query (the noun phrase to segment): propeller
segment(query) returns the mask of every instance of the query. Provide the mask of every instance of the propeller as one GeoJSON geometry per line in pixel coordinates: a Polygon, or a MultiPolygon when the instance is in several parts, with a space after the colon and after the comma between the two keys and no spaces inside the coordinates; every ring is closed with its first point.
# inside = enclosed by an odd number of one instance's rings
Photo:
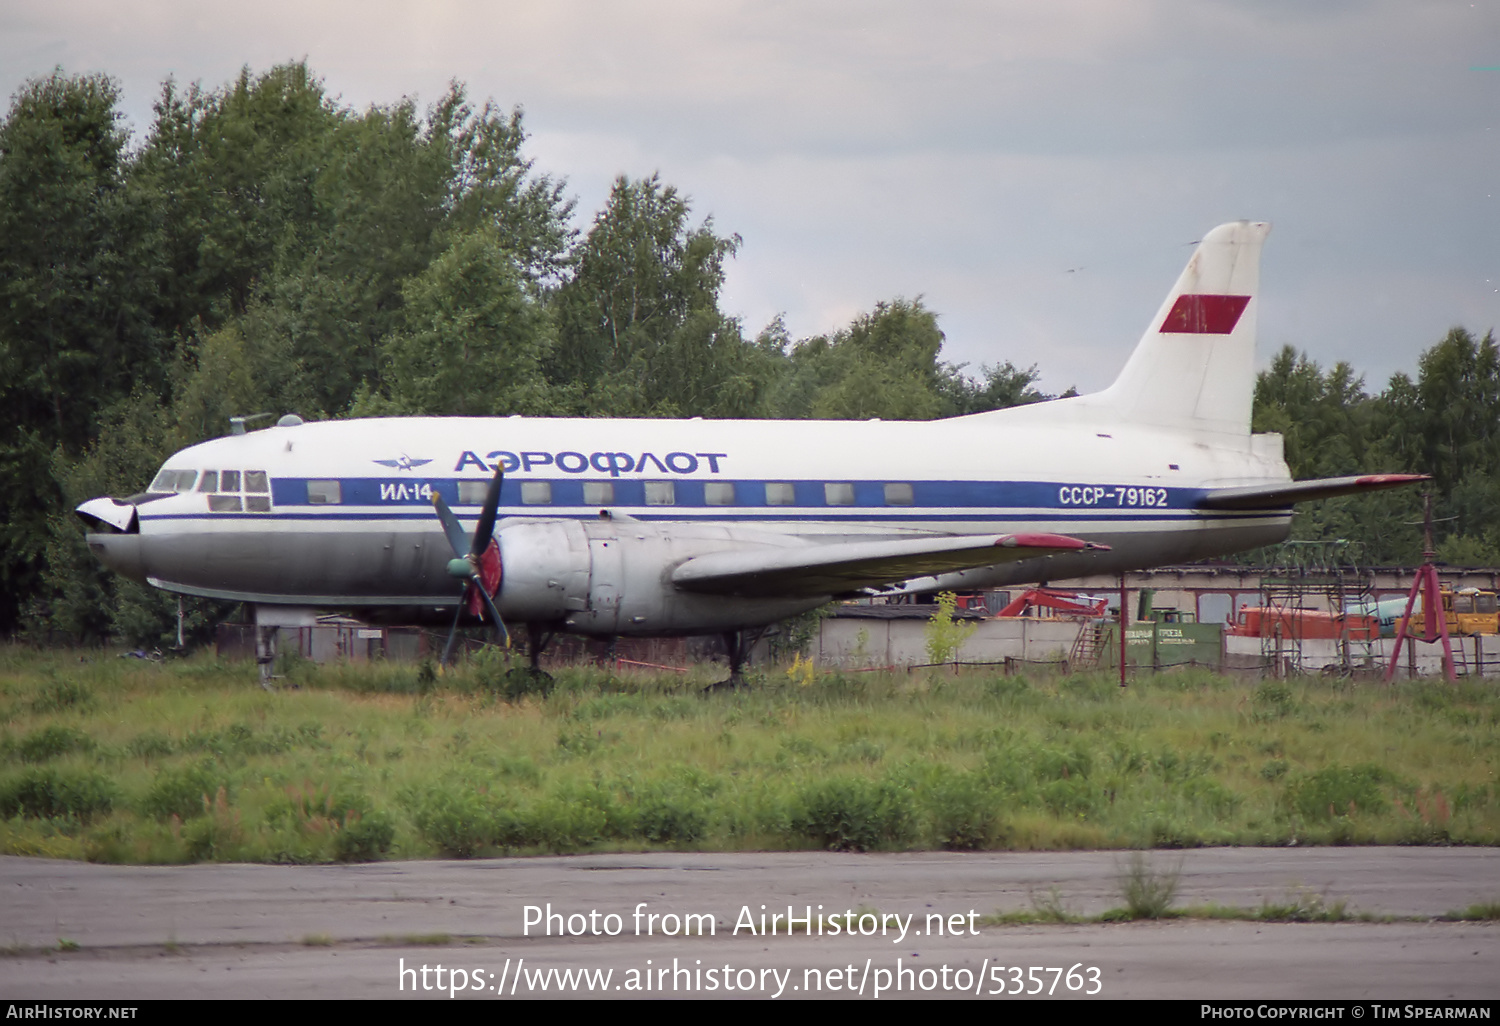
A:
{"type": "Polygon", "coordinates": [[[500,498],[504,467],[500,462],[490,484],[475,533],[471,540],[441,495],[434,489],[432,501],[454,556],[447,564],[447,573],[466,583],[444,650],[441,664],[448,665],[456,642],[458,623],[467,604],[479,615],[482,611],[474,600],[476,595],[482,602],[495,626],[499,640],[508,648],[510,644],[509,634],[484,582],[482,568],[487,551],[495,544],[493,537],[500,498]]]}

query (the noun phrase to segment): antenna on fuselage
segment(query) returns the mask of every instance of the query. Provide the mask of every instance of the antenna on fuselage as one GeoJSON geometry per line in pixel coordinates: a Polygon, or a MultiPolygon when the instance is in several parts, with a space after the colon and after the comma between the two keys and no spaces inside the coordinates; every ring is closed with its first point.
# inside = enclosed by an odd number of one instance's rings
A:
{"type": "Polygon", "coordinates": [[[230,434],[235,435],[242,435],[246,433],[248,423],[258,420],[275,416],[270,411],[251,415],[230,417],[230,434]]]}

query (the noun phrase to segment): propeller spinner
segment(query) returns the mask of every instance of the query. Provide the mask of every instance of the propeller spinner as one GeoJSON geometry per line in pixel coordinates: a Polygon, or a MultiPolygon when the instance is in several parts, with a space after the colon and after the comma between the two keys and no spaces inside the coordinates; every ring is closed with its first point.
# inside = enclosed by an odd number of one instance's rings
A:
{"type": "MultiPolygon", "coordinates": [[[[475,533],[471,540],[441,495],[434,491],[432,501],[454,556],[447,564],[448,574],[466,583],[442,657],[442,665],[449,664],[456,639],[459,621],[465,605],[473,605],[476,597],[481,600],[496,628],[498,638],[508,648],[510,644],[509,634],[486,586],[483,572],[489,550],[496,545],[493,538],[503,479],[503,463],[498,466],[489,487],[475,533]]],[[[498,552],[493,558],[493,568],[498,569],[498,552]]]]}

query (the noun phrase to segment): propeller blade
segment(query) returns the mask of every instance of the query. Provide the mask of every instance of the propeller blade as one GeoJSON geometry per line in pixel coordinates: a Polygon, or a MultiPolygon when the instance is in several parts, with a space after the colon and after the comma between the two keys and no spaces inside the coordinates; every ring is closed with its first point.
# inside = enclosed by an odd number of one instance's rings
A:
{"type": "Polygon", "coordinates": [[[508,649],[511,643],[509,634],[493,601],[483,586],[477,573],[473,579],[478,592],[489,611],[497,630],[497,634],[502,644],[508,649]]]}
{"type": "Polygon", "coordinates": [[[455,558],[464,561],[470,554],[469,537],[441,495],[434,491],[432,497],[433,504],[455,558]]]}
{"type": "Polygon", "coordinates": [[[478,558],[488,546],[492,537],[497,517],[504,472],[504,461],[497,461],[496,471],[489,486],[482,511],[468,555],[474,559],[478,558]]]}
{"type": "Polygon", "coordinates": [[[456,640],[457,632],[464,605],[461,601],[456,611],[453,623],[445,645],[440,665],[445,666],[451,665],[451,659],[456,640]]]}
{"type": "Polygon", "coordinates": [[[432,498],[433,505],[455,558],[449,562],[449,572],[460,579],[467,580],[443,654],[443,664],[448,665],[456,642],[457,631],[464,607],[468,601],[470,587],[474,588],[483,601],[496,628],[498,638],[506,647],[510,648],[510,636],[479,572],[480,560],[491,542],[497,517],[503,480],[504,464],[499,462],[489,487],[475,534],[471,540],[441,494],[434,492],[432,498]]]}

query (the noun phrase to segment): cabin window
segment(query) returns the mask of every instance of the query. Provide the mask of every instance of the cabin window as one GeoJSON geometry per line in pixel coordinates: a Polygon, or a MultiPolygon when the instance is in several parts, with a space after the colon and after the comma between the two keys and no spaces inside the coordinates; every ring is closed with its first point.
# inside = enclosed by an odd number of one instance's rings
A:
{"type": "Polygon", "coordinates": [[[1497,611],[1497,596],[1492,593],[1487,593],[1481,592],[1476,598],[1476,612],[1483,614],[1495,614],[1497,611]]]}
{"type": "Polygon", "coordinates": [[[271,501],[269,495],[259,495],[251,494],[244,497],[245,509],[250,512],[269,512],[271,509],[271,501]]]}
{"type": "Polygon", "coordinates": [[[650,505],[670,505],[675,504],[675,494],[674,483],[670,481],[648,481],[644,483],[645,493],[645,504],[650,505]]]}
{"type": "Polygon", "coordinates": [[[198,490],[201,492],[215,492],[218,488],[218,472],[212,470],[204,472],[198,490]]]}
{"type": "Polygon", "coordinates": [[[220,491],[225,492],[238,492],[240,489],[240,472],[236,470],[223,470],[220,476],[220,491]]]}
{"type": "Polygon", "coordinates": [[[552,502],[551,481],[522,481],[521,486],[521,500],[524,505],[546,505],[552,502]]]}
{"type": "Polygon", "coordinates": [[[706,505],[729,506],[735,504],[735,485],[731,482],[707,482],[704,487],[705,501],[706,505]]]}
{"type": "Polygon", "coordinates": [[[341,504],[341,482],[337,480],[308,480],[307,485],[308,503],[316,505],[341,504]]]}
{"type": "Polygon", "coordinates": [[[208,496],[209,509],[213,512],[239,512],[242,508],[242,503],[239,495],[221,495],[216,494],[208,496]]]}
{"type": "Polygon", "coordinates": [[[766,505],[795,505],[795,492],[794,487],[791,483],[783,482],[769,482],[765,484],[766,505]]]}
{"type": "Polygon", "coordinates": [[[1475,612],[1474,605],[1474,595],[1457,594],[1453,596],[1453,612],[1463,614],[1470,614],[1475,612]]]}
{"type": "Polygon", "coordinates": [[[614,491],[612,482],[601,482],[585,481],[582,486],[583,492],[583,501],[585,505],[600,506],[611,504],[614,500],[614,491]]]}
{"type": "Polygon", "coordinates": [[[458,485],[458,496],[457,501],[459,505],[483,505],[488,493],[489,482],[482,480],[459,480],[458,485]]]}
{"type": "Polygon", "coordinates": [[[885,483],[884,488],[884,496],[886,505],[909,506],[914,504],[913,486],[909,483],[885,483]]]}
{"type": "Polygon", "coordinates": [[[252,470],[244,473],[244,491],[248,493],[269,493],[267,473],[263,471],[252,470]]]}
{"type": "Polygon", "coordinates": [[[855,500],[853,484],[846,482],[832,482],[824,484],[825,500],[828,505],[843,506],[853,505],[855,500]]]}

